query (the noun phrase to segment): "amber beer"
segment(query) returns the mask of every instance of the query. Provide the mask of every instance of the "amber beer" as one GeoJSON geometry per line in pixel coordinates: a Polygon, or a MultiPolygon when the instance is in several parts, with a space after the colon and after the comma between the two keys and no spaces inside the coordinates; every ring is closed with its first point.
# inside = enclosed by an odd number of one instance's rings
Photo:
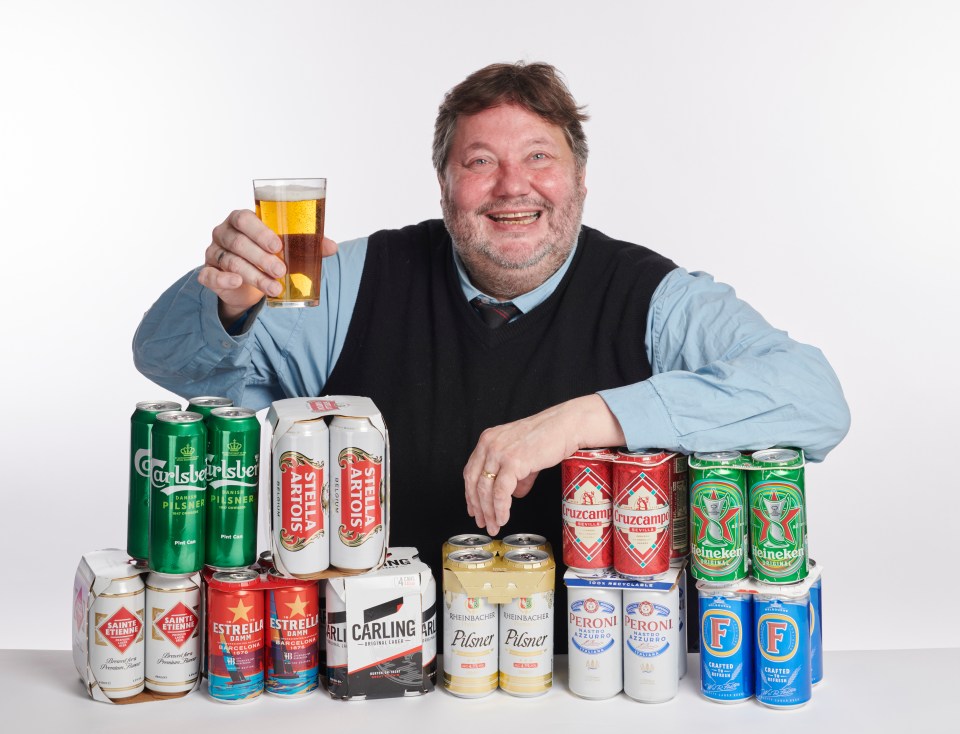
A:
{"type": "Polygon", "coordinates": [[[283,289],[277,297],[266,297],[267,305],[277,307],[299,307],[319,305],[322,246],[324,227],[326,178],[312,179],[276,179],[254,180],[256,214],[258,218],[279,236],[284,244],[279,255],[286,265],[286,274],[278,280],[283,289]]]}

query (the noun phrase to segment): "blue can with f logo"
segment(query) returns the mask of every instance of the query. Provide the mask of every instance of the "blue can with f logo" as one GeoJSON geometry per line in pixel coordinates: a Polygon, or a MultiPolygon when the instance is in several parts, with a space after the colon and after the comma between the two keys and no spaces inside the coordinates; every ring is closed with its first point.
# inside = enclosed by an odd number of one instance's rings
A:
{"type": "Polygon", "coordinates": [[[806,584],[799,584],[795,591],[785,587],[776,588],[758,583],[759,592],[754,600],[755,636],[756,697],[759,702],[769,707],[781,709],[800,707],[810,701],[812,690],[812,673],[810,619],[810,597],[806,584]]]}

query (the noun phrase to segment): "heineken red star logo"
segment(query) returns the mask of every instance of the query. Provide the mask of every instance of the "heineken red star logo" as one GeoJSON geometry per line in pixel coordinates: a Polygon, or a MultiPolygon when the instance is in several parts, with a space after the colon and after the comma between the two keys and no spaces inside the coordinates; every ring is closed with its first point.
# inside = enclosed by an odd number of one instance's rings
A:
{"type": "Polygon", "coordinates": [[[697,518],[701,521],[697,541],[703,541],[708,533],[711,535],[711,540],[718,540],[717,533],[718,528],[720,536],[724,540],[732,542],[733,538],[730,528],[730,523],[739,513],[740,507],[735,507],[723,510],[722,502],[714,489],[707,501],[707,507],[703,508],[695,505],[692,509],[697,518]]]}
{"type": "Polygon", "coordinates": [[[800,508],[795,507],[783,512],[783,503],[774,492],[764,503],[768,511],[766,514],[760,508],[754,507],[753,512],[755,516],[762,524],[757,542],[761,543],[766,541],[769,533],[776,541],[784,541],[795,542],[790,525],[791,521],[801,512],[800,508]]]}

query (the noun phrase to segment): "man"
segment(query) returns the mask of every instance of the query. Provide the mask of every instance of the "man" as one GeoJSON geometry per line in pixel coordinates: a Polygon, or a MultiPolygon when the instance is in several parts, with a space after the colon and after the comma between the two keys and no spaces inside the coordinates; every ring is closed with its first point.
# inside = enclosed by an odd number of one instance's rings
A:
{"type": "Polygon", "coordinates": [[[689,274],[652,250],[613,240],[581,224],[587,155],[583,113],[549,64],[495,64],[476,72],[447,94],[436,121],[433,158],[441,189],[443,218],[336,246],[327,240],[319,309],[261,309],[263,293],[278,294],[280,241],[249,211],[234,211],[215,230],[202,267],[172,286],[146,315],[133,342],[136,364],[145,375],[179,394],[224,394],[255,410],[276,399],[298,395],[357,394],[372,397],[392,433],[392,545],[416,545],[437,574],[441,541],[468,528],[467,514],[490,532],[540,532],[561,548],[558,463],[578,448],[621,446],[693,451],[790,445],[805,448],[810,459],[820,460],[845,436],[850,418],[837,378],[818,350],[792,341],[710,276],[689,274]]]}

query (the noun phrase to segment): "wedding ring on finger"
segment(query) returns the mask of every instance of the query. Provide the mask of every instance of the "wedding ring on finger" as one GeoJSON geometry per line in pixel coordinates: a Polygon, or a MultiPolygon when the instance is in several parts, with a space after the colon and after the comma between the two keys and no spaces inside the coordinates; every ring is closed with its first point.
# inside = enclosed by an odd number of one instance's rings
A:
{"type": "Polygon", "coordinates": [[[487,471],[483,470],[485,471],[481,471],[481,476],[482,476],[491,480],[495,480],[497,476],[497,474],[492,472],[487,471]]]}
{"type": "Polygon", "coordinates": [[[221,248],[220,252],[217,257],[216,260],[216,266],[221,269],[221,262],[224,256],[227,252],[225,249],[221,248]]]}

